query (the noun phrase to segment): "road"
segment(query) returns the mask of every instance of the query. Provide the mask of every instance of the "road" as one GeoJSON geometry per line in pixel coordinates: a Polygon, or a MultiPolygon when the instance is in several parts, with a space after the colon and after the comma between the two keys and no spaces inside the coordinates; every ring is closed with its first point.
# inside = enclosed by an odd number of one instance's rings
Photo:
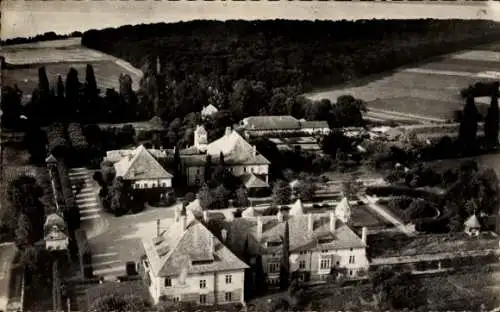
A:
{"type": "Polygon", "coordinates": [[[403,233],[407,235],[407,236],[411,236],[415,235],[415,230],[411,227],[404,224],[383,207],[376,202],[376,197],[366,195],[360,199],[364,199],[367,204],[367,206],[371,209],[376,213],[391,223],[403,233]]]}

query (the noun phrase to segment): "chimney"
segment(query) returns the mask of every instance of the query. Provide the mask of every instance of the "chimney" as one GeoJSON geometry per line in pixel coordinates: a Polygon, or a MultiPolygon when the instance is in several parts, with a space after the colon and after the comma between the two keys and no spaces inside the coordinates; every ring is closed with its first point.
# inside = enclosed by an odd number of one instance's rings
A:
{"type": "Polygon", "coordinates": [[[309,233],[313,233],[314,229],[314,222],[312,213],[308,213],[307,218],[308,216],[308,231],[309,233]]]}
{"type": "Polygon", "coordinates": [[[180,218],[180,223],[182,230],[182,231],[186,230],[187,226],[187,216],[185,215],[181,215],[180,218]]]}
{"type": "Polygon", "coordinates": [[[255,145],[252,145],[252,153],[253,157],[256,157],[257,152],[256,147],[255,145]]]}
{"type": "Polygon", "coordinates": [[[232,131],[231,127],[226,127],[225,131],[225,135],[227,136],[231,134],[232,132],[232,131]]]}
{"type": "Polygon", "coordinates": [[[207,210],[203,210],[203,219],[205,223],[208,223],[209,219],[209,215],[207,210]]]}
{"type": "Polygon", "coordinates": [[[277,218],[279,222],[283,222],[284,220],[284,218],[283,211],[280,209],[277,214],[277,218]]]}
{"type": "Polygon", "coordinates": [[[367,227],[363,227],[362,230],[362,238],[361,236],[362,242],[366,244],[367,240],[368,231],[367,227]]]}
{"type": "Polygon", "coordinates": [[[330,213],[330,230],[333,234],[336,230],[336,218],[335,213],[336,212],[332,211],[330,213]]]}
{"type": "Polygon", "coordinates": [[[259,241],[260,242],[262,238],[263,230],[263,225],[262,218],[261,216],[257,216],[257,238],[259,241]]]}
{"type": "Polygon", "coordinates": [[[157,237],[160,237],[160,219],[157,219],[156,222],[157,229],[156,234],[157,237]]]}
{"type": "Polygon", "coordinates": [[[226,229],[222,229],[221,232],[221,234],[222,242],[225,243],[227,239],[227,231],[226,229]]]}
{"type": "Polygon", "coordinates": [[[180,213],[180,209],[178,208],[174,208],[174,218],[177,223],[179,221],[180,213]]]}

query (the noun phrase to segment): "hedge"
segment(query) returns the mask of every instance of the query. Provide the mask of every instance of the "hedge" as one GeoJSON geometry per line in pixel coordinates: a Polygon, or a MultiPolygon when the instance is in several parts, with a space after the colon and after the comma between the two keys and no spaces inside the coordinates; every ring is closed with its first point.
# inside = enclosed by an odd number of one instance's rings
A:
{"type": "Polygon", "coordinates": [[[409,187],[389,186],[368,186],[366,189],[366,194],[371,195],[375,195],[383,197],[390,196],[402,196],[406,195],[406,196],[426,199],[433,202],[439,202],[442,200],[442,196],[424,190],[414,189],[409,187]]]}
{"type": "Polygon", "coordinates": [[[69,174],[66,166],[63,161],[59,161],[57,166],[61,189],[61,192],[64,199],[64,203],[65,207],[61,207],[63,212],[70,231],[74,231],[80,227],[80,213],[76,205],[75,198],[72,188],[72,184],[69,178],[69,174]]]}
{"type": "Polygon", "coordinates": [[[75,232],[75,240],[77,245],[80,267],[84,278],[89,278],[93,277],[92,262],[91,252],[87,237],[85,231],[82,229],[77,229],[75,232]]]}
{"type": "Polygon", "coordinates": [[[84,136],[81,124],[77,123],[70,123],[68,126],[67,130],[68,136],[72,146],[75,150],[80,151],[88,149],[88,144],[85,136],[84,136]]]}
{"type": "MultiPolygon", "coordinates": [[[[48,149],[50,153],[57,154],[61,151],[64,153],[68,151],[71,147],[67,137],[66,127],[61,123],[54,123],[48,127],[46,132],[47,134],[48,149]]],[[[56,157],[59,156],[65,157],[67,155],[64,154],[60,155],[55,155],[56,157]]]]}

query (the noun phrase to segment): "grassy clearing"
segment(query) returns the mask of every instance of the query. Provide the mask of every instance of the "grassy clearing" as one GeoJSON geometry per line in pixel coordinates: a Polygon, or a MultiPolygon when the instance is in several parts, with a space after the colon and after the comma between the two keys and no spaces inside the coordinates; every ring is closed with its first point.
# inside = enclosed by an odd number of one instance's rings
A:
{"type": "Polygon", "coordinates": [[[87,311],[89,306],[94,302],[97,298],[112,294],[119,296],[127,296],[131,295],[138,296],[142,297],[152,302],[149,292],[147,288],[141,280],[136,281],[131,281],[118,283],[116,282],[106,282],[102,284],[91,285],[87,288],[85,294],[78,299],[78,303],[80,310],[87,311]]]}
{"type": "Polygon", "coordinates": [[[103,92],[108,88],[119,89],[119,74],[126,73],[131,76],[133,83],[133,88],[137,90],[140,77],[118,65],[112,60],[107,61],[83,60],[76,62],[48,63],[33,64],[22,68],[5,69],[3,72],[4,85],[8,86],[17,85],[24,95],[31,95],[32,91],[37,87],[38,81],[38,67],[45,66],[49,81],[54,85],[58,74],[65,77],[71,67],[75,68],[78,72],[80,81],[83,81],[85,77],[85,68],[88,63],[92,64],[95,74],[98,88],[103,92]]]}

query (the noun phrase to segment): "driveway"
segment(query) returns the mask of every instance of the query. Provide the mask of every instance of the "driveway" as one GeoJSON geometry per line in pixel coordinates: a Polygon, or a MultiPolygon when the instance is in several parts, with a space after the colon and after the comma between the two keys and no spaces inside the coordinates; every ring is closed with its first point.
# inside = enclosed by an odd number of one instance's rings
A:
{"type": "Polygon", "coordinates": [[[92,251],[92,261],[94,270],[94,274],[106,277],[114,277],[126,274],[125,266],[127,261],[133,261],[137,262],[144,253],[141,241],[142,237],[152,237],[156,232],[156,220],[160,219],[163,223],[167,223],[169,219],[173,219],[174,215],[174,207],[180,208],[181,203],[174,206],[165,208],[148,208],[144,211],[140,213],[115,217],[113,214],[103,213],[103,216],[106,220],[107,226],[107,230],[99,235],[92,237],[89,241],[90,247],[92,251]]]}
{"type": "Polygon", "coordinates": [[[382,206],[376,203],[376,197],[369,196],[367,195],[363,198],[366,202],[368,207],[376,213],[386,220],[391,223],[403,233],[409,236],[413,236],[415,233],[415,229],[411,226],[406,225],[400,220],[394,216],[386,209],[382,206]]]}

